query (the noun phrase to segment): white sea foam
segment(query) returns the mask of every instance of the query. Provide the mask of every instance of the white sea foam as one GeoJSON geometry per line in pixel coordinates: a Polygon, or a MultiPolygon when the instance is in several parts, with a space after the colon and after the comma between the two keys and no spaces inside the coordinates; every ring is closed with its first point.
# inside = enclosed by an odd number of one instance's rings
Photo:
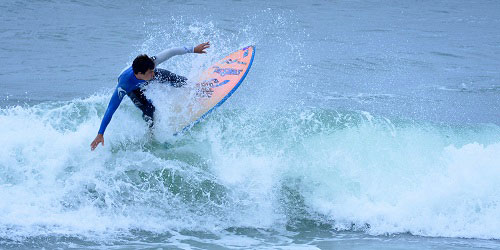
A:
{"type": "Polygon", "coordinates": [[[301,188],[310,211],[324,215],[339,229],[362,229],[374,234],[399,233],[409,232],[415,235],[484,238],[498,238],[500,233],[500,225],[497,220],[500,216],[500,186],[498,182],[500,175],[500,143],[496,142],[485,144],[461,142],[457,145],[449,144],[447,135],[432,128],[396,128],[396,136],[382,131],[380,127],[363,126],[355,128],[343,129],[331,134],[318,135],[308,139],[300,156],[307,159],[292,167],[293,176],[304,180],[301,188]]]}
{"type": "MultiPolygon", "coordinates": [[[[298,218],[294,211],[304,210],[309,218],[327,223],[338,229],[358,229],[374,234],[400,233],[409,232],[416,235],[498,239],[500,234],[498,219],[500,215],[500,167],[500,129],[494,125],[478,125],[474,127],[453,127],[411,122],[397,122],[365,112],[349,112],[314,109],[281,111],[275,112],[221,110],[180,138],[168,136],[151,141],[148,137],[148,128],[131,102],[125,100],[105,134],[105,145],[91,152],[88,145],[94,137],[107,101],[107,95],[97,96],[68,102],[46,103],[29,107],[13,107],[1,109],[0,118],[1,141],[0,158],[0,237],[11,239],[48,234],[97,235],[121,234],[136,229],[162,233],[183,229],[216,232],[227,227],[280,228],[298,218]],[[299,195],[289,197],[291,191],[299,195]]],[[[161,133],[168,122],[160,120],[156,132],[161,133]]]]}

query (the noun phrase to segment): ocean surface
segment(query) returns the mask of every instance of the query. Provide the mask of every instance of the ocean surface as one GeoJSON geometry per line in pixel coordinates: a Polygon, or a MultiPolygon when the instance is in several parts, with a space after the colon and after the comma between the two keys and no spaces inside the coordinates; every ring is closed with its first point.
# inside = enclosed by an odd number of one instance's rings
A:
{"type": "Polygon", "coordinates": [[[0,1],[0,249],[78,248],[87,249],[500,249],[500,1],[295,1],[95,1],[16,1],[0,1]],[[172,119],[179,115],[170,109],[176,103],[188,102],[179,90],[152,83],[145,92],[157,108],[158,119],[152,136],[138,109],[126,97],[107,128],[104,145],[91,152],[90,147],[117,82],[118,75],[140,53],[151,55],[172,47],[196,45],[209,40],[212,46],[205,55],[191,54],[175,57],[159,66],[192,79],[212,63],[245,46],[256,45],[255,61],[243,84],[223,106],[182,136],[173,136],[172,119]]]}

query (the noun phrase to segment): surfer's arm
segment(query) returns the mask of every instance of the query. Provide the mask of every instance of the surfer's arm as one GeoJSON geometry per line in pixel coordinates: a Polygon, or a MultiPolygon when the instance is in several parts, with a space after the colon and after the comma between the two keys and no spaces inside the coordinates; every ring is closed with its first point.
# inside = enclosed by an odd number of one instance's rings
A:
{"type": "Polygon", "coordinates": [[[155,63],[155,66],[159,66],[158,65],[174,56],[178,55],[182,55],[188,53],[194,53],[194,47],[179,47],[177,48],[173,48],[165,50],[154,56],[152,58],[155,63]]]}
{"type": "Polygon", "coordinates": [[[120,104],[125,94],[125,90],[121,89],[122,88],[117,87],[114,92],[108,105],[107,109],[103,118],[101,124],[98,134],[99,134],[103,135],[115,111],[116,111],[120,104]]]}
{"type": "Polygon", "coordinates": [[[181,47],[169,49],[165,50],[154,56],[152,58],[155,63],[155,67],[156,66],[176,55],[182,55],[188,53],[206,53],[204,50],[210,47],[210,46],[209,42],[208,42],[197,45],[196,47],[181,47]]]}
{"type": "Polygon", "coordinates": [[[98,145],[100,142],[104,147],[104,140],[103,136],[104,132],[112,117],[114,113],[120,104],[123,97],[125,93],[125,91],[120,88],[121,91],[119,91],[119,87],[117,87],[114,92],[109,103],[105,114],[102,120],[100,128],[98,133],[96,137],[91,144],[91,150],[93,151],[98,145]]]}

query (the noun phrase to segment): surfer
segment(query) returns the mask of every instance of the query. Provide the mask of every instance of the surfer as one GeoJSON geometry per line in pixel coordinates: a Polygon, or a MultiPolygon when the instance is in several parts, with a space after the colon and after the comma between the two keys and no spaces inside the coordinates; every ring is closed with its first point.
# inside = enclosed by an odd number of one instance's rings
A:
{"type": "Polygon", "coordinates": [[[143,112],[142,116],[151,129],[153,125],[155,108],[149,99],[144,96],[144,87],[152,81],[164,83],[168,83],[175,87],[180,87],[186,84],[187,78],[175,74],[165,69],[155,68],[161,63],[176,55],[182,55],[188,53],[195,53],[202,54],[207,52],[204,50],[210,47],[209,41],[193,47],[184,47],[168,49],[153,57],[149,57],[145,54],[140,55],[135,58],[132,65],[123,71],[118,78],[118,83],[109,103],[103,118],[97,135],[90,145],[92,151],[101,143],[104,147],[104,139],[103,135],[106,128],[125,95],[127,95],[138,108],[143,112]]]}

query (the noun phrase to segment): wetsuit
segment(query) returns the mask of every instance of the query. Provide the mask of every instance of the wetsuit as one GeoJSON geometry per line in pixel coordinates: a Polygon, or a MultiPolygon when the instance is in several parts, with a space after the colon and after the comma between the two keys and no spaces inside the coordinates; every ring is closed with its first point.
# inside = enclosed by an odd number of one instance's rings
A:
{"type": "Polygon", "coordinates": [[[114,113],[119,106],[124,96],[127,94],[132,101],[143,113],[143,117],[152,127],[153,123],[155,108],[149,99],[146,98],[143,92],[143,87],[152,81],[158,81],[163,83],[168,82],[175,87],[182,87],[186,82],[187,78],[175,74],[163,69],[157,69],[156,66],[174,56],[194,52],[194,47],[183,47],[179,48],[175,48],[163,51],[157,55],[152,57],[155,64],[155,77],[150,81],[146,81],[138,79],[135,76],[131,66],[125,69],[118,78],[118,83],[109,103],[101,124],[98,134],[104,134],[105,130],[109,123],[114,113]]]}

